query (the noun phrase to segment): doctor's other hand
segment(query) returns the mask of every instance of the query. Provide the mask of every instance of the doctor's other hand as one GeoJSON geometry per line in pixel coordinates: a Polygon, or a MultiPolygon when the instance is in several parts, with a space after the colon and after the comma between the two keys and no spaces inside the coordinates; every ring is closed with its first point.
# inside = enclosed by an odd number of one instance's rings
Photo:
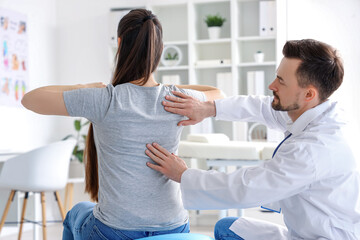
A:
{"type": "Polygon", "coordinates": [[[156,143],[151,144],[147,144],[147,150],[144,152],[158,165],[148,162],[147,161],[147,166],[163,174],[168,177],[168,178],[180,183],[182,174],[188,169],[187,165],[182,159],[175,155],[169,152],[164,148],[156,143]]]}
{"type": "Polygon", "coordinates": [[[163,101],[163,104],[166,111],[177,114],[185,116],[189,118],[188,120],[179,121],[178,126],[194,125],[200,122],[205,118],[215,116],[216,114],[215,104],[214,101],[210,101],[202,102],[197,99],[183,93],[175,91],[173,91],[174,96],[167,95],[165,98],[169,101],[163,101]]]}

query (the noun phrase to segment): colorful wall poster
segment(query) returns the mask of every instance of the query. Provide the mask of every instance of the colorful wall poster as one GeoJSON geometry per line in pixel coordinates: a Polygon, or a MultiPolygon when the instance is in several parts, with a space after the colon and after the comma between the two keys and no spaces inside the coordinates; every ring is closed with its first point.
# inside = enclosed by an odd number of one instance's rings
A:
{"type": "Polygon", "coordinates": [[[21,100],[26,92],[29,85],[28,68],[28,52],[27,29],[27,20],[26,15],[9,10],[3,9],[0,8],[0,105],[13,106],[21,106],[21,100]]]}

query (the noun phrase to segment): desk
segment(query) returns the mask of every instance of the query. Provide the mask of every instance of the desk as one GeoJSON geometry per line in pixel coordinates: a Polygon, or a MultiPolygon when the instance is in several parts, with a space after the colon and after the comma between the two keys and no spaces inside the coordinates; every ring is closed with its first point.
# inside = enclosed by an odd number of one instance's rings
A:
{"type": "MultiPolygon", "coordinates": [[[[259,164],[262,161],[266,159],[271,159],[273,151],[274,151],[278,143],[268,142],[258,142],[228,141],[212,143],[187,141],[180,141],[178,153],[179,157],[191,159],[205,159],[208,167],[219,167],[219,171],[226,172],[226,167],[231,166],[235,166],[238,168],[245,166],[250,166],[259,164]]],[[[221,210],[219,216],[221,218],[227,216],[227,210],[221,210]]],[[[243,210],[239,208],[239,216],[242,216],[243,210]]]]}

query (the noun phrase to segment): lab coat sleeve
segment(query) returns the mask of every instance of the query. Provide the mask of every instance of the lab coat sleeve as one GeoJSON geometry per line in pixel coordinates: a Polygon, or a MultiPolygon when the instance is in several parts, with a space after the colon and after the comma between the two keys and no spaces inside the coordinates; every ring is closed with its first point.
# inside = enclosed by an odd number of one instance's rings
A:
{"type": "Polygon", "coordinates": [[[271,105],[273,98],[269,96],[233,96],[223,99],[215,100],[216,112],[215,120],[237,121],[254,122],[258,122],[264,124],[270,128],[279,130],[284,131],[286,130],[286,124],[290,119],[286,112],[276,111],[272,109],[271,105]]]}
{"type": "Polygon", "coordinates": [[[283,144],[282,151],[279,151],[274,158],[254,167],[242,168],[230,174],[214,171],[206,171],[195,169],[189,169],[184,172],[181,179],[181,188],[183,201],[185,209],[216,209],[245,208],[254,207],[288,198],[308,188],[315,178],[315,168],[314,163],[305,149],[301,147],[295,148],[296,142],[283,144]]]}

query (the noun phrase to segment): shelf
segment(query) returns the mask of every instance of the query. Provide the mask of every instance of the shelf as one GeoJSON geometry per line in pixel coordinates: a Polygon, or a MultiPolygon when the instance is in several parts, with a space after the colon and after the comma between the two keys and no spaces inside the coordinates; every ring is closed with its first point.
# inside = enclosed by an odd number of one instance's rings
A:
{"type": "Polygon", "coordinates": [[[263,62],[259,63],[255,62],[247,62],[238,64],[239,67],[246,67],[261,66],[276,66],[276,62],[274,61],[271,61],[267,62],[263,62]]]}
{"type": "Polygon", "coordinates": [[[161,66],[157,68],[157,71],[164,71],[179,70],[188,70],[189,67],[187,66],[171,66],[169,67],[161,66]]]}
{"type": "Polygon", "coordinates": [[[188,41],[166,41],[165,43],[164,41],[164,46],[169,45],[187,45],[188,43],[188,41]]]}
{"type": "Polygon", "coordinates": [[[277,38],[274,36],[247,36],[245,37],[238,37],[237,40],[240,41],[257,41],[270,40],[274,40],[277,38]]]}
{"type": "Polygon", "coordinates": [[[231,64],[226,64],[222,65],[216,65],[200,66],[195,66],[195,69],[205,69],[220,68],[230,68],[231,66],[231,64]]]}
{"type": "Polygon", "coordinates": [[[221,39],[216,39],[212,40],[208,39],[201,40],[197,40],[196,39],[195,44],[211,44],[226,43],[231,43],[231,39],[229,38],[221,38],[223,39],[219,38],[221,39]]]}

